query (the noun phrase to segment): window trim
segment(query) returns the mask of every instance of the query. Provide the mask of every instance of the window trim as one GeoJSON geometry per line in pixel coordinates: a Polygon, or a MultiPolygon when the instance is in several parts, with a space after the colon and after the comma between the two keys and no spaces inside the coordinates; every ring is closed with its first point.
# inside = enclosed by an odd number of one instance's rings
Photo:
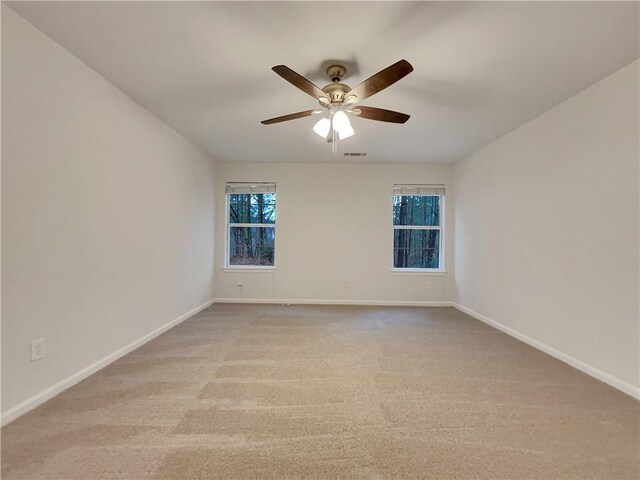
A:
{"type": "Polygon", "coordinates": [[[440,210],[439,214],[440,222],[440,226],[405,226],[393,224],[393,209],[395,196],[411,196],[409,195],[395,195],[392,190],[391,201],[391,212],[390,219],[392,228],[391,232],[391,270],[393,274],[398,274],[417,275],[421,274],[426,275],[445,275],[447,272],[445,268],[445,233],[446,217],[445,198],[446,194],[417,194],[413,196],[436,196],[440,197],[440,210]],[[434,230],[440,230],[439,253],[439,264],[437,268],[403,268],[394,266],[394,236],[397,229],[434,230]]]}
{"type": "MultiPolygon", "coordinates": [[[[277,237],[276,233],[277,211],[276,212],[276,221],[272,224],[233,223],[230,222],[230,196],[235,193],[225,193],[225,221],[226,225],[225,232],[225,261],[222,270],[237,270],[250,272],[251,271],[271,271],[276,270],[277,252],[275,245],[277,237]],[[233,227],[243,227],[272,228],[274,229],[274,264],[270,266],[252,265],[230,265],[230,229],[233,227]]],[[[277,193],[276,195],[276,208],[277,210],[277,193]]]]}

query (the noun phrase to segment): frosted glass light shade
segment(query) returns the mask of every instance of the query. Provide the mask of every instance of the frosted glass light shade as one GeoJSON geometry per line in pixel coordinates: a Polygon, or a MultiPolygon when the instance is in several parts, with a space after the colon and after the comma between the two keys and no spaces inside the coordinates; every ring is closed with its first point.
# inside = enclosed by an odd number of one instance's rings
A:
{"type": "Polygon", "coordinates": [[[347,129],[351,128],[349,120],[347,115],[344,111],[340,110],[333,115],[332,123],[334,130],[340,133],[343,129],[347,129]]]}
{"type": "Polygon", "coordinates": [[[327,118],[322,118],[314,125],[313,130],[315,133],[324,138],[326,138],[329,132],[331,125],[331,121],[327,118]]]}
{"type": "Polygon", "coordinates": [[[343,140],[350,137],[354,135],[354,131],[350,124],[347,124],[347,126],[338,131],[339,139],[343,140]]]}

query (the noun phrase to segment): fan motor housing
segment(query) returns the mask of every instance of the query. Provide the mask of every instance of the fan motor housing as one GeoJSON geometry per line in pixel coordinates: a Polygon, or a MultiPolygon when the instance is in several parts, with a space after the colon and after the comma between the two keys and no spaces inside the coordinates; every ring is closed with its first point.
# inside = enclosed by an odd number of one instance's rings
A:
{"type": "Polygon", "coordinates": [[[331,103],[342,103],[344,100],[345,94],[352,90],[350,86],[337,82],[328,85],[321,89],[330,97],[331,103]]]}

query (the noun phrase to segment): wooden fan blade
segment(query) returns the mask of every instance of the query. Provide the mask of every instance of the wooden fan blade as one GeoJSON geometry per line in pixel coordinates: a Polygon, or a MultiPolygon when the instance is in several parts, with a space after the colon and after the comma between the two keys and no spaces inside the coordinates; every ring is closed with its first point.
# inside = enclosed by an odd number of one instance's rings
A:
{"type": "Polygon", "coordinates": [[[413,66],[404,59],[386,68],[372,76],[354,88],[345,95],[345,99],[355,95],[360,101],[377,93],[388,87],[401,79],[413,71],[413,66]]]}
{"type": "Polygon", "coordinates": [[[326,93],[310,81],[285,65],[279,65],[272,67],[272,70],[293,85],[309,95],[317,99],[324,98],[328,98],[326,93]]]}
{"type": "Polygon", "coordinates": [[[265,120],[264,119],[261,123],[265,125],[268,125],[301,118],[313,115],[321,112],[318,110],[309,110],[290,114],[265,120]]]}
{"type": "Polygon", "coordinates": [[[410,118],[410,115],[398,112],[377,108],[373,107],[359,106],[353,109],[353,113],[362,118],[379,121],[403,124],[410,118]]]}

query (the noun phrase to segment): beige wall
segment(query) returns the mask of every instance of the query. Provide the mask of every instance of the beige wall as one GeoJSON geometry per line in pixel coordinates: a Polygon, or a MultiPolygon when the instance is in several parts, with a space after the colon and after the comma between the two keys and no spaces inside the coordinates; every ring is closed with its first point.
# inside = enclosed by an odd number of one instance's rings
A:
{"type": "MultiPolygon", "coordinates": [[[[261,163],[218,163],[216,173],[216,261],[215,292],[218,299],[315,301],[340,302],[440,302],[448,299],[452,273],[443,276],[401,275],[392,272],[392,191],[394,183],[417,183],[444,184],[449,188],[452,166],[443,165],[321,164],[261,163]],[[277,182],[276,270],[269,273],[242,272],[224,269],[225,249],[225,201],[224,186],[227,181],[277,182]],[[236,285],[238,279],[243,282],[242,289],[236,285]]],[[[446,221],[446,269],[453,271],[453,215],[446,221]]],[[[446,207],[453,211],[453,195],[446,194],[446,207]]]]}
{"type": "Polygon", "coordinates": [[[213,280],[213,161],[65,50],[3,5],[2,10],[2,409],[4,413],[86,367],[210,300],[213,280]],[[30,341],[45,337],[45,359],[30,364],[30,341]]]}
{"type": "Polygon", "coordinates": [[[639,201],[638,180],[639,171],[638,66],[636,61],[456,165],[456,302],[486,317],[591,367],[591,372],[632,393],[639,386],[639,282],[638,277],[639,201]]]}

